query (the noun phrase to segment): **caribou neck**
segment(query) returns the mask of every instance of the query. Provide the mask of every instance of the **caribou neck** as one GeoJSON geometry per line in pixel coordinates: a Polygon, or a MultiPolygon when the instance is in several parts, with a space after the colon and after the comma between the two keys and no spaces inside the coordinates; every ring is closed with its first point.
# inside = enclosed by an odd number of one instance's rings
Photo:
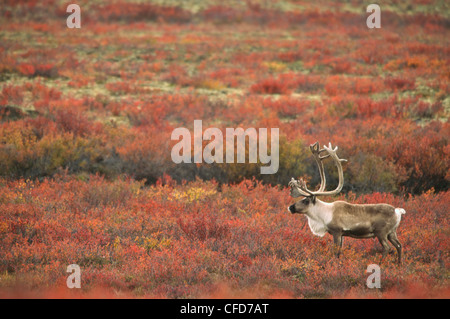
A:
{"type": "Polygon", "coordinates": [[[329,224],[332,220],[334,207],[333,203],[329,203],[316,199],[316,203],[310,207],[310,208],[306,214],[307,216],[315,221],[323,223],[325,225],[329,224]]]}

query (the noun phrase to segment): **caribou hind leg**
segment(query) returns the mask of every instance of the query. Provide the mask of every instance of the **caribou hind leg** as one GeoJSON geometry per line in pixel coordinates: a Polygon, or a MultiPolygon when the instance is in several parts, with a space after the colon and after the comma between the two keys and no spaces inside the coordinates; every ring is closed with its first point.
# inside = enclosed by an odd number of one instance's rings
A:
{"type": "Polygon", "coordinates": [[[388,240],[386,235],[378,235],[377,237],[379,241],[382,246],[383,250],[382,251],[382,256],[380,261],[380,265],[384,259],[389,252],[390,251],[390,247],[388,243],[388,240]]]}
{"type": "Polygon", "coordinates": [[[391,233],[387,236],[388,239],[396,249],[397,250],[398,258],[398,264],[401,264],[402,262],[402,246],[397,237],[397,235],[395,231],[391,233]]]}

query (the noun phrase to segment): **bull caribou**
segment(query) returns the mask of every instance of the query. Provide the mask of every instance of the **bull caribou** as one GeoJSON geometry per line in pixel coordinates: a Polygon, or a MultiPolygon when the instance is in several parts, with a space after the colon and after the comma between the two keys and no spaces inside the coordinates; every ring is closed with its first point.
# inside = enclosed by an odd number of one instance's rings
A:
{"type": "Polygon", "coordinates": [[[336,257],[340,255],[344,236],[356,238],[377,238],[383,247],[381,262],[390,250],[389,242],[397,249],[398,263],[401,264],[402,256],[402,246],[397,237],[396,231],[405,212],[404,208],[396,208],[387,204],[351,204],[344,201],[337,201],[329,203],[320,200],[316,197],[334,195],[340,192],[344,184],[344,177],[341,163],[347,160],[341,159],[336,154],[338,147],[332,148],[331,143],[320,150],[318,141],[309,147],[319,168],[321,183],[318,191],[310,191],[303,179],[297,180],[292,178],[288,185],[290,189],[290,195],[295,198],[302,196],[299,200],[287,208],[293,214],[302,214],[306,215],[309,227],[314,235],[323,237],[327,232],[332,235],[336,249],[336,257]],[[331,158],[337,167],[339,179],[338,186],[333,191],[326,191],[326,178],[322,161],[327,158],[331,158]]]}

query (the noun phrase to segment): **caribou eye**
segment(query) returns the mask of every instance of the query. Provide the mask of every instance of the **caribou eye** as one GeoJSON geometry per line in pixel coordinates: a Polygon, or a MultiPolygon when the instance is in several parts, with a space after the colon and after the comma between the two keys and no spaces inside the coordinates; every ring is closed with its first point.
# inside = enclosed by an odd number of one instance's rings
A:
{"type": "Polygon", "coordinates": [[[303,201],[304,204],[308,205],[309,203],[309,198],[305,198],[303,201]]]}

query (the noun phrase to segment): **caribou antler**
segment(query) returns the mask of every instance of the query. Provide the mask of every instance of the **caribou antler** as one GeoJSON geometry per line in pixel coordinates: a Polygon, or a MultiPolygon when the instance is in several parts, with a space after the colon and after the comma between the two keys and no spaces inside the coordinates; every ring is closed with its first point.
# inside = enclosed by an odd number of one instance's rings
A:
{"type": "Polygon", "coordinates": [[[339,193],[342,189],[344,182],[343,170],[342,167],[341,162],[348,160],[343,159],[339,159],[336,153],[338,149],[337,145],[333,150],[330,142],[328,147],[325,145],[323,149],[319,149],[319,145],[317,141],[316,143],[310,146],[310,150],[311,150],[318,166],[321,179],[321,184],[318,191],[312,192],[307,188],[306,183],[303,179],[297,180],[292,178],[288,185],[291,189],[291,196],[294,197],[304,196],[307,197],[315,196],[334,195],[339,193]],[[327,158],[331,157],[334,161],[338,170],[339,178],[339,183],[336,189],[332,191],[325,191],[326,183],[326,179],[323,165],[322,160],[327,158]],[[324,156],[319,155],[323,152],[327,152],[328,154],[324,156]]]}
{"type": "Polygon", "coordinates": [[[322,152],[326,150],[324,149],[319,149],[319,144],[318,142],[314,143],[316,144],[310,145],[310,149],[318,166],[321,179],[321,184],[319,190],[320,191],[324,191],[326,186],[326,178],[323,165],[322,160],[327,158],[331,155],[320,156],[321,151],[322,152]]]}

